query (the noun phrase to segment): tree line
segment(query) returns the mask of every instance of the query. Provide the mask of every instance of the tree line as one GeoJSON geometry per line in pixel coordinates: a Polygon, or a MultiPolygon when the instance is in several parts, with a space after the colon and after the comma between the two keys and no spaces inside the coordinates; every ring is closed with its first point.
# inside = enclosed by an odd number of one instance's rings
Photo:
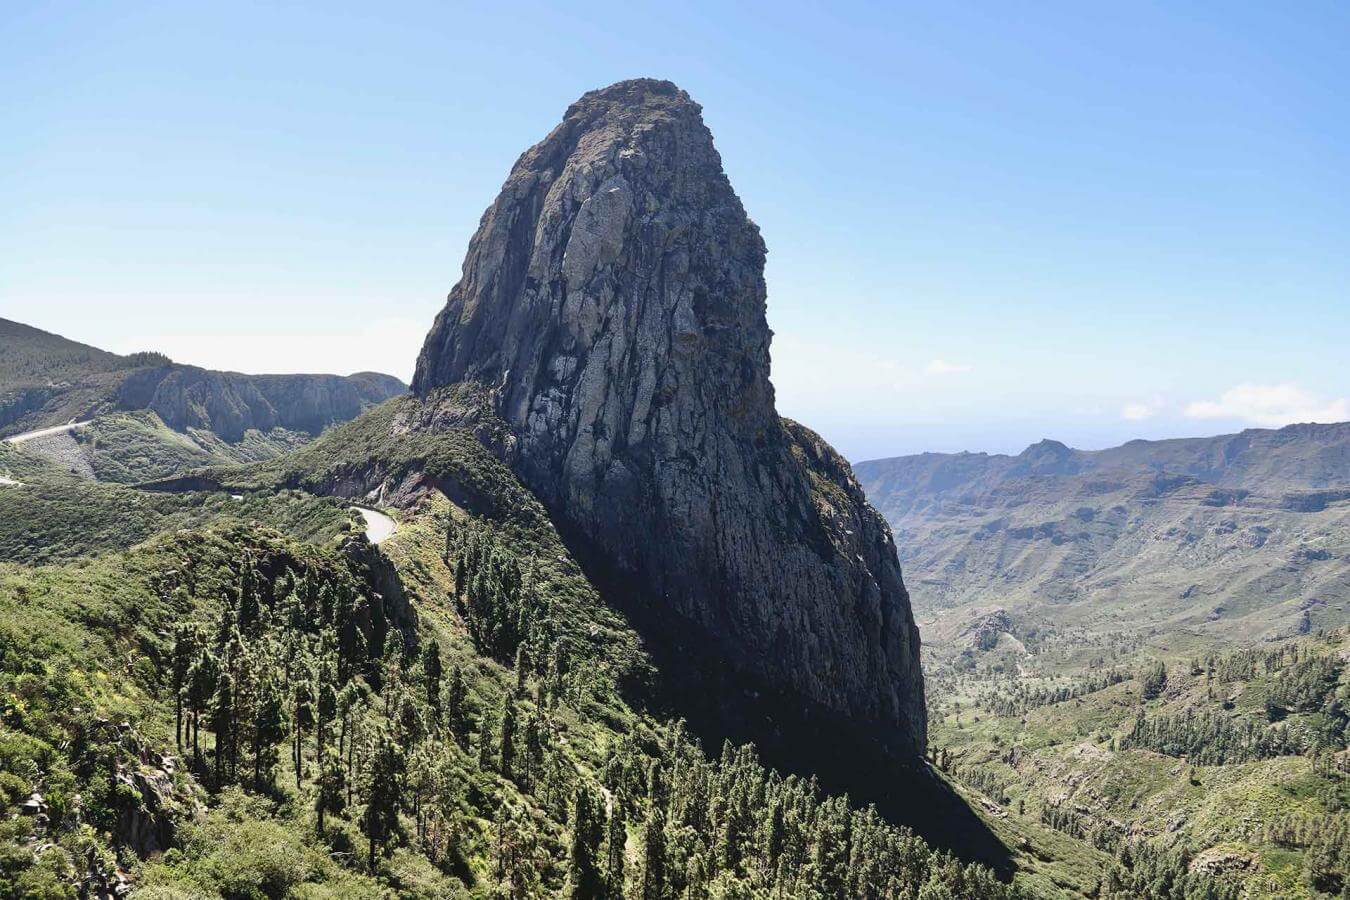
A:
{"type": "Polygon", "coordinates": [[[728,896],[904,898],[910,900],[1009,898],[1017,893],[987,870],[932,849],[914,834],[819,788],[813,779],[786,777],[760,764],[753,748],[728,746],[711,758],[679,723],[633,731],[609,748],[597,772],[578,762],[562,718],[579,715],[570,664],[550,625],[551,603],[531,577],[532,566],[483,527],[463,525],[447,534],[445,553],[455,579],[448,605],[460,612],[472,643],[481,654],[507,664],[504,684],[477,664],[449,665],[437,639],[376,627],[377,613],[364,585],[352,574],[243,551],[212,616],[175,627],[166,675],[175,703],[176,741],[200,779],[215,791],[234,784],[254,792],[275,792],[283,776],[312,804],[316,833],[333,840],[333,823],[353,823],[364,837],[364,868],[376,872],[396,846],[412,847],[444,870],[470,879],[470,859],[487,860],[493,891],[509,898],[560,892],[571,898],[629,897],[650,900],[728,896]]]}

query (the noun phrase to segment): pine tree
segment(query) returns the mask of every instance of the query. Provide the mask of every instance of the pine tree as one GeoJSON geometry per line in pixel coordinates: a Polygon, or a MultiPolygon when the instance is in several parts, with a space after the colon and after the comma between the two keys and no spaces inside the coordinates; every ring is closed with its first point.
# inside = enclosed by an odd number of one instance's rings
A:
{"type": "Polygon", "coordinates": [[[194,764],[199,768],[202,764],[200,741],[201,716],[212,709],[217,686],[218,672],[214,657],[203,647],[198,647],[199,655],[189,670],[187,691],[192,735],[191,739],[194,764]]]}
{"type": "Polygon", "coordinates": [[[325,813],[340,814],[346,807],[344,796],[345,784],[343,761],[335,748],[329,747],[323,752],[319,768],[318,789],[315,804],[317,819],[317,832],[323,835],[325,813]]]}
{"type": "Polygon", "coordinates": [[[589,789],[582,784],[576,790],[572,820],[566,896],[574,900],[597,900],[604,895],[604,885],[601,879],[597,861],[602,833],[602,814],[589,789]]]}
{"type": "Polygon", "coordinates": [[[227,773],[226,766],[227,753],[234,739],[233,731],[234,711],[234,682],[229,673],[224,673],[218,681],[211,709],[210,728],[215,738],[215,777],[217,785],[223,784],[227,773]]]}
{"type": "Polygon", "coordinates": [[[765,862],[770,873],[775,872],[784,846],[785,834],[784,811],[782,801],[773,803],[766,828],[764,843],[765,849],[765,862]]]}
{"type": "Polygon", "coordinates": [[[624,895],[627,832],[621,803],[613,802],[607,829],[604,882],[608,897],[621,899],[624,895]]]}
{"type": "Polygon", "coordinates": [[[490,770],[493,766],[492,739],[492,727],[485,710],[480,722],[478,742],[478,759],[479,767],[485,771],[490,770]]]}
{"type": "Polygon", "coordinates": [[[402,749],[395,743],[387,731],[382,728],[371,742],[365,775],[364,792],[366,807],[364,818],[365,831],[369,843],[368,862],[370,870],[374,871],[377,850],[386,849],[398,829],[398,813],[405,763],[402,749]]]}
{"type": "Polygon", "coordinates": [[[365,634],[360,628],[358,598],[350,592],[343,590],[335,606],[335,629],[337,634],[338,682],[345,685],[367,665],[369,651],[365,634]]]}
{"type": "Polygon", "coordinates": [[[198,652],[196,628],[186,623],[180,623],[175,628],[173,634],[172,673],[175,702],[176,746],[181,754],[183,747],[183,703],[189,671],[198,652]]]}
{"type": "Polygon", "coordinates": [[[653,808],[644,826],[642,842],[643,846],[642,873],[639,888],[639,900],[665,900],[667,893],[667,882],[665,864],[666,853],[663,816],[659,808],[653,808]]]}
{"type": "Polygon", "coordinates": [[[241,567],[237,588],[238,595],[237,620],[241,632],[245,634],[254,634],[260,617],[260,578],[253,555],[247,553],[241,567]]]}
{"type": "Polygon", "coordinates": [[[292,736],[292,759],[296,788],[300,788],[303,775],[303,738],[304,732],[314,726],[315,706],[313,702],[313,684],[306,667],[301,667],[306,670],[293,673],[292,680],[290,704],[292,736]]]}
{"type": "Polygon", "coordinates": [[[278,668],[265,657],[258,668],[254,690],[253,713],[250,730],[252,738],[252,753],[254,761],[254,787],[258,790],[272,783],[277,759],[276,744],[285,739],[287,732],[287,722],[285,696],[282,686],[277,677],[278,668]]]}
{"type": "Polygon", "coordinates": [[[532,785],[538,777],[544,755],[544,740],[543,731],[544,727],[537,709],[530,711],[525,725],[523,738],[524,742],[523,759],[519,768],[522,779],[526,784],[532,785]]]}
{"type": "Polygon", "coordinates": [[[458,603],[464,598],[468,580],[467,565],[464,557],[462,554],[456,561],[454,572],[454,582],[455,598],[458,603]]]}
{"type": "Polygon", "coordinates": [[[516,721],[512,697],[508,694],[503,696],[503,703],[501,713],[501,727],[499,747],[499,769],[503,777],[512,778],[515,755],[515,727],[516,721]]]}
{"type": "Polygon", "coordinates": [[[467,693],[461,669],[457,664],[452,670],[449,682],[445,690],[444,709],[445,722],[456,742],[462,747],[466,746],[467,730],[467,693]]]}
{"type": "Polygon", "coordinates": [[[529,656],[525,646],[523,644],[517,648],[515,663],[516,687],[517,693],[523,696],[526,692],[529,663],[529,656]]]}
{"type": "Polygon", "coordinates": [[[422,654],[423,681],[425,701],[427,705],[431,710],[435,721],[440,722],[443,665],[439,643],[432,639],[427,641],[422,654]]]}

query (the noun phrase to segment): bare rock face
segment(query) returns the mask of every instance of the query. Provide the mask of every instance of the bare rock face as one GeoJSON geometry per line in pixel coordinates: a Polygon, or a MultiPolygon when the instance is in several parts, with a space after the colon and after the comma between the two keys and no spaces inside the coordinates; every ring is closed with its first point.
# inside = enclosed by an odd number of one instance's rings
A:
{"type": "Polygon", "coordinates": [[[228,441],[241,441],[249,428],[265,432],[278,427],[316,435],[332,424],[352,419],[369,407],[405,392],[405,386],[394,377],[375,373],[359,373],[351,376],[321,375],[247,375],[173,364],[133,370],[119,385],[114,396],[117,406],[127,409],[152,409],[170,427],[181,431],[190,428],[210,429],[228,441]]]}
{"type": "Polygon", "coordinates": [[[520,158],[471,242],[462,273],[422,350],[412,390],[435,404],[438,387],[472,382],[511,431],[506,455],[517,472],[573,534],[623,574],[653,613],[674,616],[706,638],[737,671],[855,723],[897,753],[919,754],[926,742],[919,640],[889,529],[867,503],[846,462],[812,431],[777,416],[769,373],[770,332],[765,319],[764,244],[725,175],[699,106],[670,82],[636,79],[587,94],[569,108],[561,124],[520,158]]]}

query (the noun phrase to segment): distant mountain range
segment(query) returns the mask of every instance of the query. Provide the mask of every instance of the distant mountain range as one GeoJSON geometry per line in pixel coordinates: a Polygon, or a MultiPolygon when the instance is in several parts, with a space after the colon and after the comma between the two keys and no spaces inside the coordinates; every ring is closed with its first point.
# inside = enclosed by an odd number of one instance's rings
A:
{"type": "Polygon", "coordinates": [[[928,454],[849,465],[814,432],[777,414],[770,378],[763,240],[730,185],[698,105],[674,84],[640,78],[586,94],[517,163],[470,243],[462,273],[425,342],[411,393],[389,376],[250,376],[177,365],[156,352],[121,356],[0,319],[0,437],[0,507],[0,853],[7,879],[35,896],[150,894],[392,896],[1099,898],[1103,900],[1338,895],[1350,878],[1344,784],[1350,693],[1346,633],[1309,634],[1350,620],[1350,425],[1308,426],[1084,452],[1046,440],[1015,456],[928,454]],[[377,510],[390,527],[377,548],[364,521],[377,510]]]}
{"type": "Polygon", "coordinates": [[[1116,448],[1086,453],[1046,439],[1013,456],[978,453],[926,454],[860,462],[853,469],[872,502],[891,524],[929,645],[980,632],[982,619],[994,614],[1021,632],[1081,626],[1090,629],[1179,628],[1197,635],[1243,640],[1277,637],[1350,621],[1350,423],[1294,426],[1206,438],[1131,442],[1116,448]]]}
{"type": "Polygon", "coordinates": [[[0,319],[0,437],[116,411],[151,410],[173,430],[203,429],[229,442],[240,442],[251,429],[265,433],[278,428],[315,435],[329,425],[353,418],[365,409],[406,391],[406,386],[393,376],[366,372],[349,375],[248,375],[177,364],[161,353],[115,354],[16,322],[0,319]]]}

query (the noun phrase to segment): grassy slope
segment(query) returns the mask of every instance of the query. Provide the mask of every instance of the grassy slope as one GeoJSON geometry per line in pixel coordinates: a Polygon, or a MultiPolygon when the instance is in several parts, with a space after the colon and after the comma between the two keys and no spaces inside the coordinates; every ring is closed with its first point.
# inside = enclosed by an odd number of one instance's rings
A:
{"type": "MultiPolygon", "coordinates": [[[[167,624],[210,614],[224,590],[222,575],[244,547],[285,547],[330,570],[340,565],[331,553],[302,547],[266,529],[230,525],[207,531],[160,537],[133,551],[55,567],[32,568],[0,564],[0,799],[8,806],[20,801],[35,784],[44,792],[55,820],[79,807],[82,825],[46,835],[33,831],[30,819],[15,818],[0,833],[0,881],[18,890],[17,896],[54,897],[75,896],[63,885],[84,874],[89,853],[110,867],[116,857],[108,838],[119,800],[115,783],[96,774],[107,764],[138,765],[118,749],[106,749],[91,774],[88,757],[71,749],[72,737],[92,729],[97,719],[133,723],[133,733],[149,748],[173,747],[173,705],[164,697],[164,675],[157,663],[168,655],[167,624]],[[192,573],[197,580],[196,596],[166,592],[158,580],[166,573],[192,573]]],[[[182,767],[174,775],[188,876],[172,891],[147,890],[146,896],[188,897],[232,889],[247,895],[280,878],[324,884],[333,896],[381,896],[373,881],[343,870],[299,830],[276,826],[271,819],[285,804],[230,794],[194,823],[189,804],[204,797],[182,767]]]]}
{"type": "MultiPolygon", "coordinates": [[[[643,755],[664,752],[671,730],[625,703],[622,687],[645,679],[648,663],[636,636],[590,587],[535,499],[467,432],[397,436],[391,427],[403,404],[397,400],[279,460],[225,473],[233,489],[246,492],[257,520],[286,523],[294,508],[336,510],[334,502],[289,496],[279,506],[264,499],[277,484],[328,490],[360,482],[359,473],[373,471],[392,484],[422,472],[457,500],[433,491],[395,511],[401,530],[383,546],[417,612],[422,640],[437,639],[447,672],[457,665],[465,671],[471,715],[479,720],[497,710],[522,674],[477,650],[452,599],[454,559],[444,558],[446,528],[486,528],[501,551],[528,564],[569,661],[563,701],[544,714],[567,783],[613,784],[605,770],[618,746],[643,755]]],[[[172,746],[172,703],[165,688],[168,627],[184,620],[210,621],[231,576],[230,567],[246,550],[287,554],[334,579],[346,563],[333,551],[303,544],[265,527],[221,519],[206,529],[163,535],[129,549],[46,567],[0,564],[0,786],[11,804],[35,786],[45,791],[55,810],[80,790],[90,811],[117,800],[90,781],[63,749],[91,716],[127,721],[148,746],[172,746]],[[196,584],[191,597],[164,588],[188,578],[196,584]]],[[[183,796],[210,800],[203,816],[181,815],[179,844],[157,861],[140,862],[120,851],[145,897],[215,896],[496,896],[495,855],[505,817],[522,830],[536,884],[525,891],[532,897],[561,889],[567,855],[569,796],[545,798],[481,765],[477,755],[449,744],[443,772],[456,792],[453,854],[443,870],[409,847],[398,848],[373,877],[360,864],[359,809],[337,818],[322,841],[314,837],[312,764],[298,789],[284,777],[270,794],[246,794],[233,788],[207,799],[184,774],[175,776],[183,796]]],[[[67,506],[109,515],[118,507],[134,522],[136,504],[209,505],[197,495],[145,495],[115,486],[67,483],[28,459],[14,459],[16,476],[32,481],[20,517],[41,534],[28,547],[31,556],[50,556],[127,546],[131,539],[101,529],[68,538],[80,519],[67,506]]],[[[0,835],[0,867],[11,881],[54,895],[83,869],[86,852],[110,860],[114,849],[99,827],[58,831],[55,843],[16,818],[0,835]]],[[[907,843],[903,856],[936,884],[986,879],[907,843]]],[[[638,865],[640,816],[634,814],[627,844],[630,871],[638,865]]],[[[538,713],[532,700],[515,700],[521,716],[538,713]]],[[[749,888],[724,879],[718,883],[738,897],[749,888]]],[[[628,801],[643,809],[642,793],[628,801]]]]}
{"type": "MultiPolygon", "coordinates": [[[[1118,851],[1112,835],[1169,843],[1184,838],[1198,851],[1212,847],[1252,866],[1238,874],[1248,885],[1249,896],[1314,897],[1303,877],[1304,848],[1280,847],[1269,840],[1263,829],[1295,816],[1350,818],[1350,778],[1302,754],[1244,762],[1193,766],[1183,757],[1140,748],[1121,749],[1136,717],[1193,717],[1206,713],[1269,728],[1263,701],[1282,676],[1278,671],[1227,683],[1191,674],[1188,649],[1175,642],[1161,653],[1169,659],[1167,687],[1159,697],[1143,701],[1140,672],[1131,671],[1128,680],[1083,695],[1028,709],[1001,709],[989,700],[1044,688],[1068,688],[1106,671],[1110,650],[1098,647],[1088,654],[1062,647],[1032,656],[1006,638],[989,651],[974,653],[974,666],[929,662],[932,744],[947,751],[946,768],[977,802],[1010,845],[1018,846],[1030,881],[1048,893],[1072,896],[1093,889],[1103,868],[1118,851]],[[1051,809],[1068,810],[1075,821],[1057,823],[1065,834],[1046,823],[1051,809]]],[[[1342,631],[1326,638],[1306,637],[1294,643],[1308,653],[1341,659],[1338,709],[1350,701],[1350,633],[1342,631]]],[[[1298,729],[1311,721],[1315,714],[1295,712],[1278,727],[1298,729]]],[[[1118,656],[1131,661],[1159,651],[1125,646],[1118,656]]],[[[1328,749],[1344,751],[1344,735],[1328,749]]]]}
{"type": "Polygon", "coordinates": [[[309,441],[307,435],[276,429],[267,435],[251,429],[243,441],[232,445],[207,430],[192,429],[186,434],[169,429],[153,411],[143,410],[101,416],[89,426],[74,433],[100,481],[134,484],[168,477],[185,470],[203,466],[253,462],[277,457],[309,441]]]}
{"type": "Polygon", "coordinates": [[[352,421],[335,426],[317,440],[282,457],[250,466],[212,470],[230,489],[262,492],[278,486],[323,494],[350,489],[367,472],[378,472],[378,481],[385,486],[423,477],[454,494],[475,516],[487,520],[508,546],[518,547],[535,561],[538,576],[557,605],[577,611],[575,616],[560,616],[571,652],[592,660],[606,673],[603,683],[614,684],[641,677],[646,661],[635,636],[618,615],[605,606],[563,544],[541,504],[466,428],[433,433],[421,431],[406,432],[395,426],[400,415],[416,402],[410,398],[395,398],[352,421]]]}
{"type": "Polygon", "coordinates": [[[8,445],[0,443],[0,469],[22,485],[0,485],[4,514],[0,518],[0,562],[39,564],[131,547],[155,534],[224,519],[272,521],[292,534],[305,538],[332,535],[348,514],[336,501],[293,492],[243,494],[239,500],[222,493],[161,494],[138,491],[125,486],[93,482],[68,474],[8,445]]]}

